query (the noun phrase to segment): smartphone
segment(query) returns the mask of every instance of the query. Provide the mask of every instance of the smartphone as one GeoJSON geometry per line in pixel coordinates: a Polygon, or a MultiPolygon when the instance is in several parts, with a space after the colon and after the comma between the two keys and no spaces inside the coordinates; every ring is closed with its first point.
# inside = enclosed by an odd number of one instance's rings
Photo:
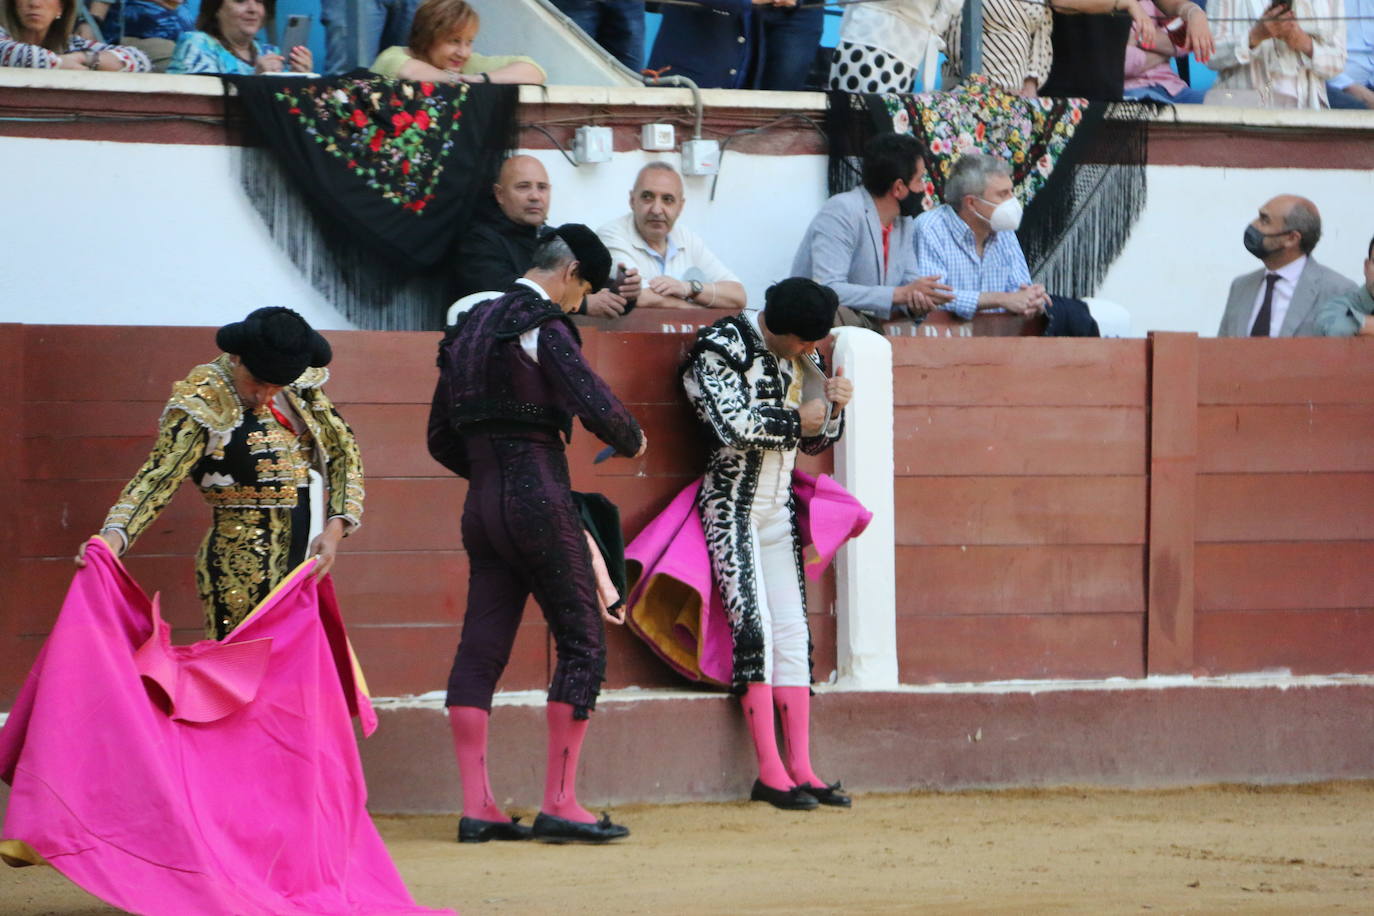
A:
{"type": "Polygon", "coordinates": [[[280,45],[282,55],[289,59],[290,53],[293,48],[299,46],[308,47],[312,16],[303,14],[291,14],[287,18],[280,45]]]}

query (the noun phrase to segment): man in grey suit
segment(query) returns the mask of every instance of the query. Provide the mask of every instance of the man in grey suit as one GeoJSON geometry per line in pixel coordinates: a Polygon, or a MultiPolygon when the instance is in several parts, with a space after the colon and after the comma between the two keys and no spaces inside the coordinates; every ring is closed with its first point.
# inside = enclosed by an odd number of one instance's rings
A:
{"type": "Polygon", "coordinates": [[[864,150],[862,186],[831,197],[810,224],[795,255],[791,273],[832,288],[840,299],[836,322],[879,330],[883,319],[921,316],[953,298],[953,291],[936,276],[917,277],[912,217],[920,213],[924,192],[924,145],[913,136],[883,133],[869,141],[864,150]]]}
{"type": "Polygon", "coordinates": [[[1316,319],[1318,305],[1351,289],[1355,285],[1342,275],[1317,263],[1310,255],[1321,235],[1320,215],[1312,201],[1293,195],[1279,195],[1261,207],[1255,220],[1247,226],[1243,239],[1246,249],[1263,263],[1264,268],[1238,277],[1232,282],[1218,337],[1290,337],[1319,335],[1316,319]]]}

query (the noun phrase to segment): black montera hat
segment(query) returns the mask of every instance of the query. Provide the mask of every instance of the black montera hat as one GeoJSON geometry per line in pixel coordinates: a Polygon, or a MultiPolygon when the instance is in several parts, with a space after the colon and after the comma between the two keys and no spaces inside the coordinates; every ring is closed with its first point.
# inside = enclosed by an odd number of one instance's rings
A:
{"type": "Polygon", "coordinates": [[[244,320],[223,326],[216,334],[216,345],[225,352],[239,356],[243,364],[258,380],[273,385],[288,385],[295,381],[307,368],[327,366],[332,358],[332,350],[327,340],[317,332],[297,313],[285,307],[264,307],[251,312],[244,320]]]}
{"type": "Polygon", "coordinates": [[[607,287],[611,273],[611,257],[608,250],[593,230],[582,224],[570,224],[559,225],[551,234],[560,238],[568,245],[579,264],[579,271],[582,278],[590,283],[594,293],[607,287]]]}
{"type": "Polygon", "coordinates": [[[771,332],[778,334],[793,334],[805,341],[819,341],[829,334],[838,305],[838,297],[834,290],[805,277],[790,277],[772,285],[765,292],[764,320],[771,332]]]}

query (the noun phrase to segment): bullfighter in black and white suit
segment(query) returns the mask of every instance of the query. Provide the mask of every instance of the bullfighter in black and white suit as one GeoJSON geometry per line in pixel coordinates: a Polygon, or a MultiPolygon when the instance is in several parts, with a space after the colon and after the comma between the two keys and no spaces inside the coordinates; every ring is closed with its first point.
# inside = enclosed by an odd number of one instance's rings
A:
{"type": "Polygon", "coordinates": [[[751,797],[785,808],[810,809],[821,803],[848,806],[850,799],[815,775],[809,759],[810,652],[800,538],[791,487],[796,451],[817,454],[830,447],[843,431],[843,408],[852,396],[852,383],[841,376],[827,379],[815,345],[828,335],[838,303],[835,291],[804,278],[789,278],[767,290],[765,310],[724,318],[700,332],[681,372],[685,391],[713,442],[698,502],[716,584],[730,620],[734,642],[733,690],[740,695],[758,756],[759,774],[751,797]],[[775,699],[787,746],[787,766],[779,755],[774,730],[775,699]]]}

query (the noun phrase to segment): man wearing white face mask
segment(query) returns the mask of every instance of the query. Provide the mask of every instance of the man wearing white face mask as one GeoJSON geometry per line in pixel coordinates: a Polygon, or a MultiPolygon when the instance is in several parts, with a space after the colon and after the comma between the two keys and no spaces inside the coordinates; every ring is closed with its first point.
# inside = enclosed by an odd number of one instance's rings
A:
{"type": "Polygon", "coordinates": [[[1015,233],[1021,222],[1021,206],[1014,193],[1010,170],[1006,163],[994,156],[969,152],[957,159],[945,184],[945,204],[919,217],[914,224],[918,274],[938,274],[954,291],[954,299],[942,307],[965,319],[972,319],[977,311],[999,309],[1029,316],[1044,311],[1050,300],[1043,286],[1032,284],[1027,263],[1015,233]]]}

